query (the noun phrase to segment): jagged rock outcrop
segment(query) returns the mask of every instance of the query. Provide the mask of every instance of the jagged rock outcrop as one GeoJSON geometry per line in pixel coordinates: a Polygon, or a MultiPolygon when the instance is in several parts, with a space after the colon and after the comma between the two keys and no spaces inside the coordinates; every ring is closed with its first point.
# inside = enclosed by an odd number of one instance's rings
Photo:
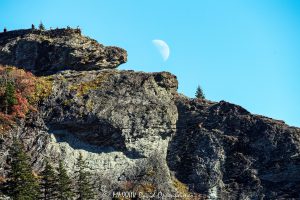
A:
{"type": "Polygon", "coordinates": [[[106,47],[95,40],[89,38],[81,35],[80,29],[69,29],[57,29],[45,31],[30,29],[11,31],[3,33],[0,33],[0,58],[1,64],[11,65],[25,69],[32,72],[37,75],[49,75],[64,70],[76,70],[80,71],[85,70],[95,70],[115,68],[121,64],[127,62],[127,53],[125,50],[118,47],[106,47]]]}
{"type": "Polygon", "coordinates": [[[31,71],[38,75],[52,74],[43,78],[51,85],[51,92],[37,104],[37,111],[28,113],[25,119],[19,119],[15,127],[1,135],[0,146],[0,176],[6,177],[8,170],[8,150],[14,137],[18,137],[24,144],[27,152],[31,155],[33,167],[37,173],[43,169],[45,158],[55,166],[62,159],[69,174],[73,177],[76,170],[76,160],[81,152],[94,176],[98,199],[112,199],[114,192],[121,191],[137,191],[147,195],[142,199],[152,199],[148,196],[154,193],[153,199],[161,199],[162,194],[167,199],[175,199],[174,195],[182,199],[300,199],[300,129],[288,126],[284,122],[252,114],[241,107],[224,101],[214,102],[202,99],[191,99],[177,93],[178,82],[175,76],[167,72],[149,73],[110,69],[126,61],[126,52],[120,49],[104,47],[81,35],[78,30],[61,29],[50,31],[24,30],[0,34],[0,64],[13,64],[31,71]],[[44,51],[35,51],[39,54],[27,53],[33,46],[40,48],[43,40],[47,41],[44,51]],[[60,52],[58,60],[46,60],[53,50],[60,52]],[[61,63],[63,71],[57,68],[61,63]],[[80,62],[88,57],[88,62],[80,62]],[[43,63],[45,67],[40,67],[39,62],[43,63]],[[70,51],[76,53],[75,57],[70,51]],[[67,62],[71,65],[64,66],[67,62]]]}

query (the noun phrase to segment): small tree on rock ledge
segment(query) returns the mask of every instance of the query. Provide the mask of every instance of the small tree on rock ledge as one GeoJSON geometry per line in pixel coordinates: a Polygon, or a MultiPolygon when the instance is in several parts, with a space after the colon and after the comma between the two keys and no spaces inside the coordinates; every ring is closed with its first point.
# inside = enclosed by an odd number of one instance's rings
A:
{"type": "Polygon", "coordinates": [[[39,30],[44,31],[45,29],[45,27],[41,21],[39,25],[39,30]]]}
{"type": "Polygon", "coordinates": [[[196,90],[196,95],[195,93],[196,98],[203,99],[205,99],[205,96],[201,87],[200,88],[199,84],[196,90]]]}

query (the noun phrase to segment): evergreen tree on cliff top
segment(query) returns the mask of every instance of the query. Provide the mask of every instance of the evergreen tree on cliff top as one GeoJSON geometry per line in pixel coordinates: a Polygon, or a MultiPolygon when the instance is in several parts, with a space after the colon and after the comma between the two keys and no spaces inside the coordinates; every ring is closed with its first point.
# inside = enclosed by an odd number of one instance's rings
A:
{"type": "Polygon", "coordinates": [[[89,200],[94,199],[94,195],[93,188],[91,182],[91,174],[85,170],[88,168],[84,160],[83,159],[82,154],[80,154],[78,159],[77,164],[78,172],[77,170],[78,175],[77,180],[77,186],[78,200],[89,200]]]}
{"type": "Polygon", "coordinates": [[[196,90],[195,97],[196,95],[196,98],[204,99],[205,97],[205,96],[201,87],[199,85],[196,90]]]}
{"type": "Polygon", "coordinates": [[[40,190],[39,191],[39,186],[37,178],[33,175],[32,170],[30,164],[30,159],[26,154],[23,149],[23,147],[21,143],[16,140],[15,139],[10,150],[11,162],[11,171],[8,178],[9,178],[8,184],[9,192],[10,196],[15,200],[34,200],[38,199],[40,190]]]}
{"type": "Polygon", "coordinates": [[[57,187],[58,195],[58,199],[61,200],[68,200],[73,198],[74,196],[74,194],[72,188],[72,182],[70,178],[67,173],[66,169],[64,168],[63,163],[62,161],[59,162],[58,173],[58,189],[57,187]]]}
{"type": "Polygon", "coordinates": [[[43,23],[41,21],[39,25],[39,30],[44,31],[45,29],[45,27],[43,23]]]}

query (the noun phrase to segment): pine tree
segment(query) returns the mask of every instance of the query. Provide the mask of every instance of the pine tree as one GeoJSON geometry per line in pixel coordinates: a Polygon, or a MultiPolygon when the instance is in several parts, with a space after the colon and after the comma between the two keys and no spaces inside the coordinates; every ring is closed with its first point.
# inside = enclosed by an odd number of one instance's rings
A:
{"type": "Polygon", "coordinates": [[[15,87],[13,82],[9,81],[9,83],[8,81],[5,88],[4,99],[3,97],[5,109],[5,113],[8,114],[11,112],[11,109],[13,105],[17,104],[17,100],[15,94],[16,90],[15,92],[15,87]]]}
{"type": "Polygon", "coordinates": [[[58,195],[57,199],[62,200],[68,200],[73,198],[74,194],[72,190],[72,182],[67,173],[66,169],[64,168],[63,163],[62,161],[59,162],[58,173],[58,185],[57,192],[58,190],[58,195]]]}
{"type": "Polygon", "coordinates": [[[41,21],[39,25],[39,30],[44,31],[45,29],[45,27],[41,21]]]}
{"type": "Polygon", "coordinates": [[[205,99],[205,96],[201,87],[199,85],[196,90],[196,95],[195,93],[196,98],[205,99]]]}
{"type": "Polygon", "coordinates": [[[42,176],[42,181],[41,185],[43,190],[43,199],[46,200],[56,199],[56,195],[57,195],[56,191],[57,187],[57,176],[53,168],[47,160],[45,166],[45,167],[41,174],[42,176]]]}
{"type": "Polygon", "coordinates": [[[94,195],[92,186],[90,182],[91,176],[92,175],[88,172],[86,170],[87,167],[85,162],[83,159],[82,154],[80,154],[78,159],[77,164],[78,172],[77,170],[78,176],[77,184],[78,200],[89,200],[94,199],[94,195]]]}
{"type": "Polygon", "coordinates": [[[27,156],[23,149],[23,147],[20,142],[19,142],[15,139],[12,146],[10,150],[11,162],[11,171],[8,178],[9,178],[8,184],[9,192],[10,196],[15,200],[34,200],[38,199],[39,195],[39,186],[37,178],[33,175],[31,167],[29,163],[30,158],[27,156]]]}

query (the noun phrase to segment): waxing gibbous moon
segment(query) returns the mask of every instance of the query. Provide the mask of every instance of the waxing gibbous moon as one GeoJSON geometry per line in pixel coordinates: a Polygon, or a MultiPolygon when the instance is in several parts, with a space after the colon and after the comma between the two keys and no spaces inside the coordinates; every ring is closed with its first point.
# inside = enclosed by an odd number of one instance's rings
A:
{"type": "Polygon", "coordinates": [[[152,42],[156,47],[160,53],[164,61],[165,61],[169,58],[170,52],[170,51],[169,47],[165,41],[157,39],[153,40],[152,41],[152,42]]]}

